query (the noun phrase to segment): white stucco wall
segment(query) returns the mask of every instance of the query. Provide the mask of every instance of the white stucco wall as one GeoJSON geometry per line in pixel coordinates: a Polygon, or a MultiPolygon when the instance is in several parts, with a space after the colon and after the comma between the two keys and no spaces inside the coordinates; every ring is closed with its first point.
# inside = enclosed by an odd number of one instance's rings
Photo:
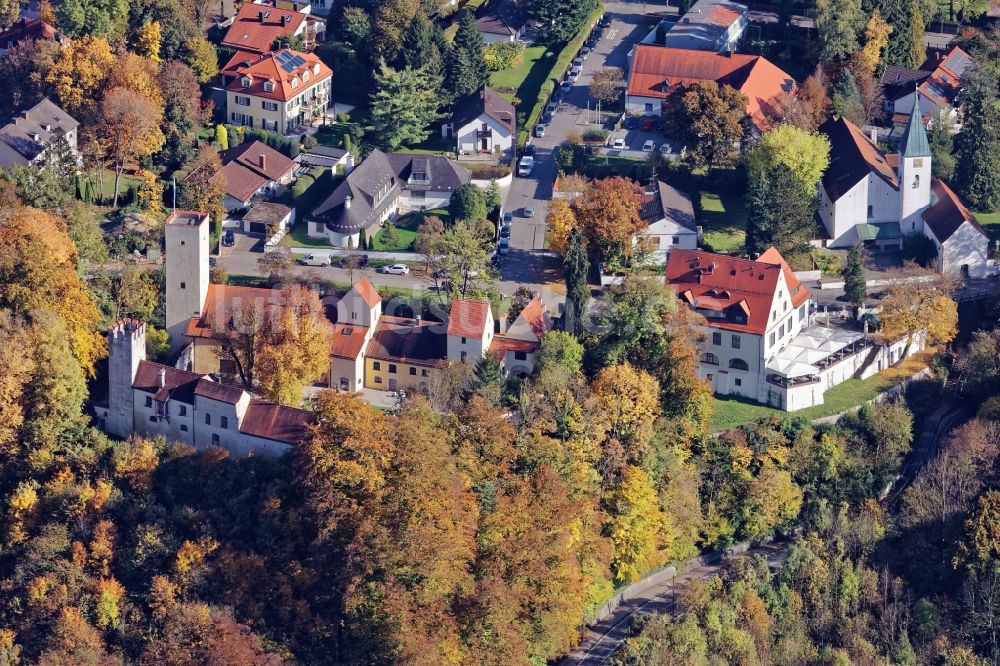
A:
{"type": "Polygon", "coordinates": [[[626,94],[625,103],[626,113],[630,115],[643,115],[660,117],[662,109],[662,99],[657,97],[648,97],[626,94]],[[650,104],[650,108],[646,107],[650,104]]]}
{"type": "Polygon", "coordinates": [[[486,123],[487,127],[492,130],[492,136],[488,141],[488,150],[492,151],[497,150],[505,151],[510,149],[512,144],[512,135],[510,131],[493,118],[483,113],[474,120],[463,126],[455,128],[456,151],[460,153],[470,153],[481,149],[481,140],[477,139],[477,131],[481,130],[482,124],[486,123]]]}
{"type": "Polygon", "coordinates": [[[691,249],[697,249],[698,234],[668,218],[665,218],[649,225],[645,233],[652,238],[655,245],[651,258],[652,263],[659,265],[666,265],[670,250],[674,248],[691,249]],[[673,237],[677,237],[678,243],[673,243],[673,237]]]}

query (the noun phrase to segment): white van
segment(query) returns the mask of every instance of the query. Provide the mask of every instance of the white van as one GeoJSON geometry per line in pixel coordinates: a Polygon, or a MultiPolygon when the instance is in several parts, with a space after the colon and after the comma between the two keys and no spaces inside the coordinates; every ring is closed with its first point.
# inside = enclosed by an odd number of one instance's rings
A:
{"type": "Polygon", "coordinates": [[[533,169],[533,163],[534,161],[532,156],[525,156],[521,158],[518,171],[518,175],[524,177],[529,176],[533,169]]]}
{"type": "Polygon", "coordinates": [[[327,267],[331,265],[331,257],[327,254],[308,254],[300,260],[301,264],[309,266],[327,267]]]}

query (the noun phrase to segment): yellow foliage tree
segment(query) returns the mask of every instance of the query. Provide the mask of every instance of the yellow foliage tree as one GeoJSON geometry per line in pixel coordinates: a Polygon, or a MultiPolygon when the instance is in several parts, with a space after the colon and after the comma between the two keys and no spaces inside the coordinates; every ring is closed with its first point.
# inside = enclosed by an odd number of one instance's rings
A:
{"type": "Polygon", "coordinates": [[[896,340],[905,336],[909,342],[915,333],[926,329],[929,344],[944,344],[951,341],[957,334],[957,304],[948,296],[949,285],[935,276],[929,274],[921,276],[925,279],[911,279],[920,276],[908,274],[890,286],[887,295],[882,302],[883,333],[889,339],[896,340]]]}
{"type": "Polygon", "coordinates": [[[156,62],[150,58],[133,53],[128,53],[116,61],[115,67],[108,77],[105,87],[108,92],[119,88],[132,91],[147,99],[153,106],[157,107],[162,116],[164,104],[163,95],[159,79],[159,71],[156,62]]]}
{"type": "Polygon", "coordinates": [[[605,530],[614,546],[611,568],[615,582],[620,584],[634,582],[644,573],[662,563],[669,557],[674,539],[674,534],[661,507],[649,475],[641,468],[630,466],[625,469],[619,482],[605,500],[610,517],[605,530]]]}
{"type": "Polygon", "coordinates": [[[289,287],[282,291],[282,304],[260,351],[257,356],[255,373],[263,398],[282,404],[297,405],[301,403],[303,387],[320,377],[329,369],[329,353],[332,335],[332,328],[325,314],[317,292],[297,287],[289,287]]]}
{"type": "Polygon", "coordinates": [[[874,76],[877,68],[882,59],[891,34],[893,29],[882,17],[878,9],[875,9],[868,21],[864,33],[864,45],[861,51],[856,54],[859,65],[868,76],[874,76]]]}
{"type": "Polygon", "coordinates": [[[162,99],[159,105],[143,94],[127,88],[118,87],[109,91],[101,104],[100,115],[96,130],[102,156],[114,168],[115,178],[113,206],[117,208],[121,177],[126,167],[132,162],[152,155],[159,151],[165,139],[160,126],[163,114],[162,99]]]}
{"type": "Polygon", "coordinates": [[[135,437],[116,447],[112,459],[114,474],[116,478],[124,479],[133,490],[140,492],[148,492],[152,486],[152,476],[159,463],[158,453],[153,443],[148,440],[135,437]]]}
{"type": "Polygon", "coordinates": [[[161,42],[161,25],[159,21],[152,21],[139,27],[136,31],[135,43],[134,47],[137,53],[149,59],[158,64],[162,61],[160,54],[161,42]]]}
{"type": "Polygon", "coordinates": [[[188,40],[185,45],[185,54],[184,61],[194,72],[199,83],[204,84],[209,82],[218,72],[218,59],[214,45],[202,36],[196,36],[188,40]]]}
{"type": "Polygon", "coordinates": [[[653,431],[653,423],[660,414],[659,383],[651,375],[628,364],[606,367],[598,373],[591,385],[591,393],[597,404],[596,417],[604,428],[608,439],[618,440],[625,448],[631,462],[637,462],[645,450],[653,431]]]}
{"type": "Polygon", "coordinates": [[[26,326],[8,311],[4,310],[0,312],[0,452],[10,454],[19,431],[25,420],[25,398],[26,386],[31,377],[35,367],[26,326]]]}
{"type": "Polygon", "coordinates": [[[90,118],[96,110],[101,91],[108,75],[115,67],[115,58],[110,45],[105,39],[88,35],[72,41],[64,48],[46,78],[58,99],[61,107],[69,113],[79,119],[90,118]]]}
{"type": "Polygon", "coordinates": [[[566,254],[570,233],[576,225],[576,219],[570,204],[564,199],[553,199],[550,203],[546,218],[547,234],[550,249],[562,255],[566,254]]]}
{"type": "Polygon", "coordinates": [[[95,599],[95,613],[97,626],[104,628],[117,627],[121,624],[121,606],[125,593],[124,587],[114,578],[102,578],[96,584],[95,599]]]}

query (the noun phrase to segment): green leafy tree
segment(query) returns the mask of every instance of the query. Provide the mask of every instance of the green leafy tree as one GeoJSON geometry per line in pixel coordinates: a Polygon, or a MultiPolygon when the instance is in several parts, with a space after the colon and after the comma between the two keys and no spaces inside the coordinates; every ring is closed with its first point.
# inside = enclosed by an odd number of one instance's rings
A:
{"type": "Polygon", "coordinates": [[[375,90],[371,98],[370,121],[371,134],[380,146],[392,150],[422,142],[430,136],[432,123],[438,119],[438,92],[430,83],[430,77],[425,70],[406,68],[397,72],[381,61],[375,77],[375,90]]]}
{"type": "Polygon", "coordinates": [[[581,28],[585,20],[597,6],[597,0],[530,0],[527,6],[529,15],[538,21],[539,26],[539,38],[548,45],[557,45],[567,43],[581,28]]]}
{"type": "Polygon", "coordinates": [[[341,21],[343,31],[349,42],[357,49],[361,47],[366,41],[370,35],[372,29],[370,16],[365,9],[355,6],[349,6],[344,8],[341,21]]]}
{"type": "Polygon", "coordinates": [[[859,0],[817,0],[815,21],[818,32],[820,45],[820,59],[827,63],[835,63],[843,60],[859,49],[858,33],[866,20],[859,0]]]}
{"type": "Polygon", "coordinates": [[[584,355],[584,349],[582,345],[571,333],[562,331],[550,331],[543,336],[538,358],[535,368],[540,384],[545,387],[564,388],[570,385],[573,378],[581,372],[584,355]]]}
{"type": "Polygon", "coordinates": [[[885,54],[888,64],[917,68],[925,58],[925,49],[923,45],[924,21],[918,0],[878,0],[874,4],[883,18],[892,28],[885,54]]]}
{"type": "Polygon", "coordinates": [[[848,301],[857,308],[865,304],[866,292],[866,284],[864,270],[864,255],[861,246],[855,246],[849,251],[846,264],[842,273],[845,295],[848,301]]]}
{"type": "Polygon", "coordinates": [[[932,154],[932,169],[935,176],[951,183],[955,174],[956,158],[954,154],[955,142],[954,124],[947,112],[942,112],[931,125],[928,136],[932,154]]]}
{"type": "Polygon", "coordinates": [[[720,85],[713,81],[699,81],[687,86],[674,86],[666,99],[664,118],[667,133],[683,141],[687,148],[689,159],[696,165],[715,166],[730,158],[735,153],[734,146],[742,142],[749,125],[749,118],[746,113],[748,99],[744,94],[727,85],[720,85]]]}
{"type": "Polygon", "coordinates": [[[87,35],[113,40],[124,35],[129,13],[129,0],[63,0],[56,5],[56,15],[59,29],[71,37],[78,38],[87,35]]]}
{"type": "MultiPolygon", "coordinates": [[[[190,67],[176,59],[164,63],[159,73],[159,81],[164,101],[164,116],[162,125],[165,141],[163,149],[158,157],[158,162],[164,164],[169,168],[177,168],[193,155],[197,133],[202,121],[202,112],[200,102],[200,87],[196,76],[190,67]]],[[[220,127],[225,132],[224,125],[219,125],[215,133],[218,141],[220,127]]]]}
{"type": "Polygon", "coordinates": [[[488,212],[487,208],[486,197],[481,189],[471,184],[464,184],[456,188],[452,194],[449,205],[449,212],[452,220],[463,220],[471,222],[476,222],[486,218],[488,212]]]}
{"type": "Polygon", "coordinates": [[[440,73],[443,68],[443,57],[436,34],[440,29],[423,14],[419,13],[412,18],[403,36],[403,42],[397,62],[399,68],[406,68],[417,69],[425,67],[432,71],[440,73]]]}
{"type": "Polygon", "coordinates": [[[217,146],[220,151],[228,150],[229,146],[228,132],[224,124],[218,124],[215,133],[217,146]]]}
{"type": "Polygon", "coordinates": [[[0,28],[4,29],[8,27],[18,20],[20,13],[20,4],[19,0],[0,0],[0,28]]]}
{"type": "Polygon", "coordinates": [[[486,206],[489,212],[493,213],[501,206],[503,202],[499,185],[497,180],[494,178],[490,180],[488,188],[485,193],[486,201],[486,206]]]}
{"type": "Polygon", "coordinates": [[[590,266],[587,256],[586,244],[582,234],[579,229],[574,227],[570,234],[566,254],[564,260],[565,277],[567,292],[567,310],[564,320],[565,330],[571,333],[575,332],[580,336],[583,332],[583,323],[586,316],[591,293],[588,278],[590,266]]]}
{"type": "Polygon", "coordinates": [[[996,77],[984,71],[976,73],[966,89],[963,128],[955,138],[956,158],[955,180],[960,194],[975,210],[992,211],[1000,209],[1000,180],[996,176],[1000,171],[1000,101],[997,97],[996,77]]]}
{"type": "Polygon", "coordinates": [[[445,88],[456,100],[479,92],[489,82],[489,73],[483,54],[483,37],[476,27],[475,16],[471,10],[463,9],[459,16],[459,26],[447,58],[445,81],[445,88]]]}

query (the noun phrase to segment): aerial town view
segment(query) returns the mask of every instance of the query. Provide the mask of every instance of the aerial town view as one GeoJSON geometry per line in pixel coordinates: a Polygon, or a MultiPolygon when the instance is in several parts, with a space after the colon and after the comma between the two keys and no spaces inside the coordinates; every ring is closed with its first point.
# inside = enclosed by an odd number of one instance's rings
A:
{"type": "Polygon", "coordinates": [[[0,666],[725,666],[1000,666],[1000,1],[976,0],[0,0],[0,666]]]}

